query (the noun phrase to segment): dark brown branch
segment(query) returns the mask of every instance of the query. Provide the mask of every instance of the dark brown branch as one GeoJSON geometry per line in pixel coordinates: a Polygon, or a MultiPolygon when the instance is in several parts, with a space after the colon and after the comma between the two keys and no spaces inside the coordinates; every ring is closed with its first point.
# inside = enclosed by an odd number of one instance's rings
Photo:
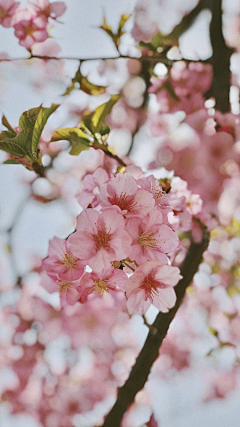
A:
{"type": "MultiPolygon", "coordinates": [[[[175,62],[179,62],[179,59],[169,59],[165,57],[165,54],[160,53],[154,54],[150,51],[149,55],[145,55],[138,57],[123,55],[114,56],[108,57],[88,57],[83,58],[75,57],[65,57],[43,56],[33,55],[29,57],[7,58],[1,58],[0,61],[1,62],[28,61],[34,59],[38,59],[46,61],[49,60],[70,60],[68,61],[74,60],[82,62],[90,61],[107,60],[115,60],[123,58],[124,59],[136,59],[143,62],[147,62],[155,64],[159,62],[164,64],[168,66],[172,66],[175,62]]],[[[204,60],[198,59],[200,60],[190,60],[185,58],[181,58],[181,61],[184,61],[188,63],[195,62],[199,62],[208,63],[209,61],[208,59],[204,60]]]]}
{"type": "Polygon", "coordinates": [[[209,240],[209,233],[204,229],[203,239],[201,243],[196,243],[192,242],[184,262],[181,269],[181,273],[183,277],[175,288],[177,299],[176,305],[167,313],[159,313],[150,330],[144,345],[128,378],[124,385],[118,390],[118,395],[116,403],[106,417],[102,427],[119,427],[123,416],[129,406],[133,402],[136,395],[144,386],[146,382],[152,366],[159,354],[159,349],[167,333],[169,326],[175,315],[183,299],[186,289],[190,284],[195,274],[202,259],[202,254],[207,248],[209,240]]]}
{"type": "Polygon", "coordinates": [[[211,0],[211,7],[212,17],[210,25],[210,36],[213,53],[211,58],[211,62],[213,66],[213,78],[212,85],[208,93],[208,96],[214,96],[216,103],[216,109],[225,112],[230,112],[230,102],[229,98],[231,78],[230,65],[230,58],[234,50],[230,48],[226,45],[223,35],[222,30],[222,0],[211,0]]]}

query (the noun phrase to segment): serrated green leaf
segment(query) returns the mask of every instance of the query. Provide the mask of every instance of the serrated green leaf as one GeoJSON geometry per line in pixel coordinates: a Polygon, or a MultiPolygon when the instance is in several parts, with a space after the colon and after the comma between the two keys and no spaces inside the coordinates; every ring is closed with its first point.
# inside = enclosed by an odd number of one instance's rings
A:
{"type": "Polygon", "coordinates": [[[104,122],[107,116],[111,111],[112,108],[119,99],[121,95],[117,94],[119,95],[112,95],[109,101],[101,105],[95,109],[92,113],[84,115],[82,119],[81,123],[85,126],[91,131],[93,135],[96,133],[101,133],[101,130],[104,124],[104,122]]]}
{"type": "Polygon", "coordinates": [[[24,112],[20,117],[19,122],[19,129],[20,131],[27,128],[33,129],[35,123],[37,119],[39,113],[42,107],[40,105],[39,107],[33,108],[24,112]]]}
{"type": "Polygon", "coordinates": [[[80,137],[75,133],[70,133],[70,135],[71,139],[69,140],[72,146],[72,148],[69,153],[69,154],[74,155],[79,155],[82,151],[87,150],[90,148],[89,142],[87,139],[80,137]]]}
{"type": "Polygon", "coordinates": [[[70,152],[70,154],[74,155],[78,155],[81,151],[86,150],[90,148],[90,142],[91,142],[88,137],[84,132],[84,131],[78,128],[74,127],[75,128],[64,128],[56,130],[52,136],[51,141],[51,142],[55,141],[66,140],[70,142],[72,146],[72,148],[70,152]]]}
{"type": "Polygon", "coordinates": [[[16,135],[17,134],[14,129],[13,129],[4,115],[2,117],[2,122],[3,126],[5,126],[9,131],[12,135],[16,135]]]}
{"type": "Polygon", "coordinates": [[[21,116],[19,120],[19,133],[17,134],[8,122],[4,115],[1,122],[7,127],[8,131],[1,132],[0,137],[0,149],[1,149],[16,157],[16,159],[9,159],[8,164],[18,163],[22,164],[27,168],[31,170],[37,170],[31,166],[35,163],[42,167],[41,160],[38,155],[38,145],[41,134],[46,123],[49,117],[56,109],[59,105],[52,105],[49,109],[41,106],[25,111],[21,116]]]}
{"type": "Polygon", "coordinates": [[[5,164],[19,164],[16,159],[9,159],[3,162],[5,164]]]}
{"type": "Polygon", "coordinates": [[[31,150],[29,147],[29,139],[31,144],[31,138],[32,134],[31,130],[27,129],[23,130],[13,138],[7,138],[0,141],[0,149],[1,149],[15,156],[19,157],[25,155],[29,155],[30,159],[32,156],[31,150]]]}
{"type": "Polygon", "coordinates": [[[74,128],[61,128],[56,130],[52,136],[51,141],[49,142],[64,140],[66,140],[70,141],[72,137],[71,134],[75,134],[80,138],[82,138],[86,140],[86,143],[89,143],[90,141],[87,135],[80,129],[76,127],[72,127],[74,128]]]}
{"type": "MultiPolygon", "coordinates": [[[[24,156],[13,158],[11,158],[5,161],[4,164],[20,164],[24,166],[29,170],[35,170],[35,167],[34,169],[33,165],[35,162],[29,156],[25,155],[24,156]]],[[[41,166],[41,164],[38,165],[41,166]]]]}
{"type": "Polygon", "coordinates": [[[59,106],[58,104],[54,104],[49,108],[41,107],[41,108],[37,116],[37,118],[34,124],[32,139],[31,150],[33,154],[35,154],[36,158],[38,158],[38,146],[40,137],[47,121],[50,116],[59,106]]]}
{"type": "Polygon", "coordinates": [[[0,135],[0,143],[2,140],[9,139],[10,139],[17,135],[17,133],[13,134],[12,132],[8,131],[2,131],[0,135]]]}

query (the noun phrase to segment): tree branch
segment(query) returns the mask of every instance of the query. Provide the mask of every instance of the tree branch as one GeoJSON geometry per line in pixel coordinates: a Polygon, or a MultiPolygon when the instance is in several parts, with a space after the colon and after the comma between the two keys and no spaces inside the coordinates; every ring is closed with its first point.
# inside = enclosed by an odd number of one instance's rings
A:
{"type": "Polygon", "coordinates": [[[169,312],[165,313],[160,312],[156,318],[150,330],[144,345],[132,369],[128,379],[122,387],[118,389],[118,396],[115,404],[106,417],[102,427],[119,427],[123,416],[129,406],[133,402],[136,395],[144,386],[146,382],[152,366],[159,354],[159,349],[167,333],[170,324],[179,308],[184,296],[186,288],[189,286],[195,274],[202,259],[202,254],[207,248],[209,240],[209,233],[205,228],[203,231],[203,238],[201,243],[196,243],[192,242],[184,262],[181,269],[181,274],[183,277],[175,288],[177,299],[176,304],[169,312]]]}
{"type": "Polygon", "coordinates": [[[211,0],[211,5],[210,9],[212,13],[212,17],[210,25],[210,36],[213,53],[211,59],[211,63],[213,67],[213,78],[212,85],[210,89],[207,94],[209,96],[213,96],[216,101],[216,109],[225,112],[230,112],[230,102],[229,98],[231,78],[230,63],[230,58],[234,50],[228,47],[225,42],[222,31],[222,0],[211,0]]]}
{"type": "Polygon", "coordinates": [[[126,59],[136,59],[143,62],[147,62],[155,64],[158,63],[162,63],[168,66],[172,66],[175,62],[184,61],[188,63],[195,62],[209,63],[209,59],[203,60],[199,59],[199,60],[188,59],[184,58],[178,59],[170,59],[166,58],[165,54],[160,53],[154,54],[150,51],[149,55],[143,55],[139,57],[135,56],[122,55],[107,57],[86,57],[82,58],[76,57],[65,57],[43,56],[33,55],[29,57],[7,58],[0,58],[0,63],[3,62],[25,61],[29,61],[33,59],[40,59],[45,61],[50,60],[70,60],[68,61],[74,60],[82,62],[90,61],[107,60],[116,60],[121,58],[126,59]]]}

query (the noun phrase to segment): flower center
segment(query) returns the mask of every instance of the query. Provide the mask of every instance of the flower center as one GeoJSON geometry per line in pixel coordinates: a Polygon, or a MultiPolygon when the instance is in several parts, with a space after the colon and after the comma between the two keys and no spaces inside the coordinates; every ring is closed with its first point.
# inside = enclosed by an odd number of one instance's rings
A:
{"type": "Polygon", "coordinates": [[[110,237],[109,233],[105,233],[107,232],[105,231],[100,230],[97,235],[93,234],[92,235],[93,238],[95,243],[95,250],[98,251],[102,248],[106,248],[109,247],[109,241],[110,237]]]}
{"type": "Polygon", "coordinates": [[[5,8],[1,7],[0,8],[0,17],[1,19],[5,18],[8,14],[8,12],[5,8]]]}
{"type": "Polygon", "coordinates": [[[114,194],[114,196],[108,198],[109,202],[113,205],[117,205],[122,210],[126,210],[130,212],[131,212],[136,204],[134,201],[134,197],[132,196],[127,196],[126,193],[121,193],[120,195],[114,194]]]}
{"type": "Polygon", "coordinates": [[[60,288],[60,293],[66,292],[71,286],[71,283],[65,281],[59,280],[57,282],[60,288]]]}
{"type": "Polygon", "coordinates": [[[156,281],[150,274],[149,276],[145,277],[140,287],[140,289],[143,289],[145,293],[145,300],[146,302],[149,298],[153,303],[153,297],[158,294],[158,288],[162,286],[161,285],[160,282],[156,281]]]}
{"type": "Polygon", "coordinates": [[[25,36],[30,36],[31,38],[33,34],[36,30],[37,29],[30,26],[28,28],[27,26],[24,30],[25,36]]]}
{"type": "Polygon", "coordinates": [[[104,292],[104,291],[108,292],[109,288],[107,282],[107,280],[101,280],[96,282],[95,283],[94,290],[101,294],[101,296],[104,292]]]}
{"type": "Polygon", "coordinates": [[[157,243],[156,245],[157,240],[153,237],[154,233],[145,233],[143,232],[139,237],[137,241],[137,243],[140,243],[144,248],[149,247],[150,247],[157,250],[157,243]]]}
{"type": "Polygon", "coordinates": [[[64,263],[65,268],[68,269],[74,267],[75,267],[76,263],[77,263],[78,259],[74,257],[71,253],[67,253],[63,256],[65,257],[60,261],[63,265],[64,263]]]}

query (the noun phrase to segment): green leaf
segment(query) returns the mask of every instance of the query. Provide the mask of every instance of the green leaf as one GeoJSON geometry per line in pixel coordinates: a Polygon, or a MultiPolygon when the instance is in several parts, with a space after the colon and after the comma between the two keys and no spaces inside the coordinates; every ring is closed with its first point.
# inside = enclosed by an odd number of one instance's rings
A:
{"type": "Polygon", "coordinates": [[[89,143],[90,141],[88,137],[83,130],[80,129],[76,127],[72,127],[74,128],[61,128],[56,130],[53,134],[50,142],[63,140],[67,140],[70,141],[72,137],[71,134],[75,134],[80,138],[82,138],[86,140],[86,144],[87,142],[89,143]]]}
{"type": "Polygon", "coordinates": [[[29,142],[28,144],[29,138],[31,142],[31,130],[27,129],[21,132],[14,137],[12,138],[8,138],[1,140],[0,141],[0,149],[1,149],[15,156],[19,157],[25,155],[29,155],[32,159],[32,155],[31,150],[29,147],[29,142]]]}
{"type": "Polygon", "coordinates": [[[82,151],[87,150],[90,148],[89,142],[87,139],[80,137],[75,133],[74,132],[72,133],[71,131],[70,135],[71,139],[69,140],[72,146],[72,148],[69,153],[69,154],[74,155],[79,155],[82,151]]]}
{"type": "Polygon", "coordinates": [[[80,89],[86,93],[91,95],[95,95],[96,96],[105,93],[107,87],[96,85],[88,81],[87,77],[82,76],[82,78],[80,84],[80,89]]]}
{"type": "MultiPolygon", "coordinates": [[[[8,122],[4,115],[1,122],[7,127],[8,131],[1,132],[0,137],[0,148],[12,155],[18,157],[28,156],[31,160],[41,164],[41,159],[39,159],[38,151],[38,145],[41,134],[49,116],[55,111],[58,105],[52,105],[49,109],[41,106],[25,111],[21,116],[19,120],[19,128],[20,132],[17,134],[8,122]]],[[[27,158],[26,167],[29,168],[30,162],[27,158]]],[[[19,163],[26,164],[21,162],[19,163]]]]}
{"type": "Polygon", "coordinates": [[[100,133],[102,136],[106,135],[110,133],[110,129],[109,126],[105,125],[101,128],[100,133]]]}
{"type": "Polygon", "coordinates": [[[13,129],[4,115],[3,114],[2,121],[3,126],[5,126],[9,131],[12,135],[16,135],[17,134],[14,129],[13,129]]]}
{"type": "Polygon", "coordinates": [[[51,104],[53,105],[49,108],[41,107],[41,108],[38,115],[34,125],[32,137],[32,145],[31,147],[32,153],[36,153],[36,157],[38,157],[38,146],[40,137],[47,121],[50,116],[59,106],[58,104],[51,104]]]}
{"type": "Polygon", "coordinates": [[[104,15],[103,18],[103,22],[102,26],[99,27],[104,30],[112,39],[114,35],[114,34],[112,30],[112,26],[111,28],[106,22],[106,19],[104,15]]]}
{"type": "Polygon", "coordinates": [[[130,14],[126,15],[127,14],[122,14],[121,17],[121,19],[119,23],[118,30],[118,35],[121,36],[123,34],[122,29],[124,26],[126,22],[130,17],[131,16],[130,14]]]}
{"type": "Polygon", "coordinates": [[[40,105],[39,107],[33,108],[29,110],[24,112],[20,117],[19,122],[19,129],[20,131],[27,128],[32,130],[37,119],[39,113],[42,107],[40,105]]]}
{"type": "Polygon", "coordinates": [[[90,95],[92,95],[96,96],[105,93],[107,87],[103,86],[97,85],[90,82],[87,77],[82,75],[80,71],[80,66],[72,80],[72,84],[71,85],[66,91],[63,95],[68,95],[72,90],[76,89],[76,83],[80,84],[79,85],[79,89],[90,95]]]}
{"type": "Polygon", "coordinates": [[[114,43],[117,48],[119,47],[120,41],[121,36],[124,34],[124,31],[122,30],[126,22],[129,18],[131,15],[122,14],[121,17],[118,27],[118,29],[116,33],[113,32],[112,27],[107,24],[105,16],[103,18],[103,24],[99,27],[102,29],[110,36],[114,43]]]}
{"type": "Polygon", "coordinates": [[[14,133],[14,134],[10,131],[2,131],[0,135],[0,142],[6,139],[10,139],[17,135],[17,133],[14,133]]]}
{"type": "Polygon", "coordinates": [[[76,155],[80,154],[81,151],[86,150],[90,148],[90,142],[91,142],[85,132],[80,129],[75,127],[76,128],[65,128],[56,130],[53,135],[51,139],[51,141],[67,140],[71,143],[72,147],[71,151],[70,152],[71,155],[76,155]]]}
{"type": "MultiPolygon", "coordinates": [[[[24,156],[13,158],[11,158],[5,161],[4,164],[20,164],[24,166],[29,170],[35,170],[34,164],[36,164],[29,156],[25,155],[24,156]]],[[[41,167],[40,163],[39,166],[41,167]]]]}
{"type": "Polygon", "coordinates": [[[13,158],[14,159],[9,159],[3,162],[5,164],[19,164],[17,160],[13,158]]]}
{"type": "Polygon", "coordinates": [[[121,95],[117,94],[119,95],[112,95],[109,101],[101,105],[95,109],[92,113],[84,115],[82,119],[81,123],[91,131],[93,135],[96,133],[101,133],[102,128],[104,124],[104,122],[107,116],[111,111],[112,108],[119,99],[121,95]]]}

